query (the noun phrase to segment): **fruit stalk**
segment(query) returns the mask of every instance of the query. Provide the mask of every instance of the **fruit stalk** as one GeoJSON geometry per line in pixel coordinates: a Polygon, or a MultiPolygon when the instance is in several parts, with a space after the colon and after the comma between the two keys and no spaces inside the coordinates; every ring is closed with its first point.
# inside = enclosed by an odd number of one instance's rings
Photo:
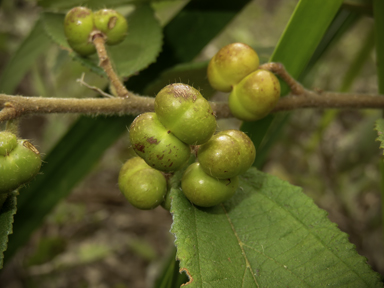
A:
{"type": "Polygon", "coordinates": [[[119,78],[115,72],[112,66],[112,64],[108,56],[107,52],[105,48],[105,41],[102,35],[98,34],[97,34],[93,36],[93,42],[96,48],[97,53],[100,61],[99,65],[106,73],[109,79],[111,84],[116,90],[116,94],[120,97],[129,98],[132,94],[125,87],[121,82],[119,78]]]}

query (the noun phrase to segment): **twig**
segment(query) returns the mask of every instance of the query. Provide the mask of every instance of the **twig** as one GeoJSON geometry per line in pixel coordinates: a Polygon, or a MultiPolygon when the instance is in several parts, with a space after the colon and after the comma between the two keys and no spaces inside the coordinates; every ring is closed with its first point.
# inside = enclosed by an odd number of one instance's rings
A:
{"type": "MultiPolygon", "coordinates": [[[[150,97],[134,95],[128,98],[115,97],[106,99],[106,98],[97,99],[91,98],[82,99],[62,98],[28,97],[0,94],[0,122],[13,119],[25,115],[32,114],[63,113],[76,113],[102,115],[137,115],[146,112],[154,111],[154,98],[150,97]]],[[[380,109],[384,109],[384,95],[351,94],[328,92],[315,92],[304,89],[302,96],[291,95],[281,98],[272,112],[287,111],[305,108],[319,108],[360,109],[365,108],[380,109]]],[[[218,119],[232,117],[227,103],[221,102],[210,102],[212,108],[218,119]]]]}
{"type": "Polygon", "coordinates": [[[265,63],[258,68],[268,70],[278,75],[283,81],[287,83],[290,88],[292,94],[300,96],[301,95],[305,95],[305,92],[303,86],[298,82],[289,74],[281,63],[269,62],[271,63],[265,63]]]}
{"type": "Polygon", "coordinates": [[[110,81],[111,85],[113,85],[116,90],[116,92],[119,97],[123,97],[127,98],[133,95],[129,92],[121,82],[114,70],[105,48],[105,42],[104,37],[100,34],[95,34],[93,37],[93,42],[96,48],[97,53],[100,61],[99,65],[106,73],[110,81]]]}
{"type": "Polygon", "coordinates": [[[76,81],[82,85],[92,90],[97,92],[102,95],[109,98],[113,98],[116,97],[103,91],[99,88],[95,86],[92,86],[87,83],[84,81],[85,73],[82,73],[82,74],[81,78],[77,79],[76,81]]]}

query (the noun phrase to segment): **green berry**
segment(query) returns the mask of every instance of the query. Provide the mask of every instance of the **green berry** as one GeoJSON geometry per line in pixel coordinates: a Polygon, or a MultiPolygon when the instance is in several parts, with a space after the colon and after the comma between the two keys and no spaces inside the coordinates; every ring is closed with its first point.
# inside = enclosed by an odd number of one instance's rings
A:
{"type": "Polygon", "coordinates": [[[276,76],[270,71],[259,69],[246,77],[237,85],[234,88],[229,97],[229,107],[232,113],[235,117],[244,121],[254,121],[263,118],[269,114],[278,102],[280,95],[280,84],[276,76]]]}
{"type": "Polygon", "coordinates": [[[201,165],[201,167],[206,173],[215,178],[224,179],[230,178],[242,174],[248,170],[254,162],[256,154],[256,150],[252,141],[245,133],[237,130],[227,130],[219,132],[215,135],[206,143],[200,146],[198,153],[198,159],[201,165]]]}
{"type": "Polygon", "coordinates": [[[14,146],[14,141],[15,137],[10,137],[8,132],[0,132],[0,151],[6,150],[6,155],[0,154],[0,193],[7,193],[16,189],[23,184],[29,181],[39,172],[41,164],[41,159],[38,150],[29,142],[25,140],[17,140],[17,144],[14,146]]]}
{"type": "Polygon", "coordinates": [[[230,92],[234,85],[238,84],[242,79],[254,71],[258,69],[259,63],[259,59],[257,53],[248,45],[241,43],[232,43],[222,48],[209,62],[207,73],[209,82],[214,89],[224,92],[230,92]]]}
{"type": "Polygon", "coordinates": [[[161,172],[148,166],[142,158],[138,157],[134,157],[127,161],[120,170],[118,182],[119,188],[128,201],[135,207],[139,209],[147,210],[155,208],[163,202],[167,191],[167,183],[165,178],[161,172]]]}
{"type": "Polygon", "coordinates": [[[236,177],[225,179],[217,179],[206,174],[201,168],[201,164],[197,162],[190,165],[185,172],[182,179],[181,184],[182,189],[185,196],[194,204],[198,206],[205,207],[209,207],[217,205],[222,202],[227,200],[233,196],[238,186],[238,178],[236,177]]]}
{"type": "Polygon", "coordinates": [[[0,133],[0,157],[3,156],[7,156],[17,145],[17,139],[16,135],[8,131],[3,131],[1,132],[0,133]]]}
{"type": "Polygon", "coordinates": [[[75,7],[68,12],[65,17],[64,24],[64,30],[68,43],[74,51],[83,56],[87,56],[92,54],[96,52],[96,49],[92,42],[92,38],[91,33],[94,29],[94,19],[93,12],[89,9],[85,7],[75,7]]]}
{"type": "Polygon", "coordinates": [[[138,155],[144,159],[146,163],[152,167],[161,171],[173,171],[177,170],[188,161],[190,154],[190,147],[181,141],[162,125],[154,112],[148,112],[142,114],[135,118],[130,127],[130,140],[134,150],[138,155]]]}
{"type": "Polygon", "coordinates": [[[108,9],[103,9],[94,13],[94,19],[95,27],[100,31],[106,36],[106,43],[110,45],[114,45],[119,43],[123,41],[127,34],[128,29],[128,25],[126,20],[124,16],[114,10],[108,9]]]}
{"type": "Polygon", "coordinates": [[[175,83],[164,87],[157,95],[155,99],[155,111],[160,122],[178,138],[185,143],[192,145],[198,145],[204,143],[210,139],[216,129],[216,120],[212,109],[208,101],[201,95],[199,91],[192,87],[181,83],[175,83]]]}

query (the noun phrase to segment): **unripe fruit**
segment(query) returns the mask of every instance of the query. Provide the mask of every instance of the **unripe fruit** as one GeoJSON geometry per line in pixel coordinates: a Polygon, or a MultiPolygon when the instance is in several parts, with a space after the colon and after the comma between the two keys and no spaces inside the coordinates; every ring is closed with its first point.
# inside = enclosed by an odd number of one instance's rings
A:
{"type": "Polygon", "coordinates": [[[222,202],[227,200],[233,196],[238,186],[238,178],[236,177],[225,179],[220,180],[212,177],[206,174],[201,168],[200,163],[196,162],[188,167],[184,174],[181,182],[181,186],[184,194],[192,203],[198,206],[205,207],[209,207],[217,205],[222,202]]]}
{"type": "Polygon", "coordinates": [[[108,9],[103,9],[94,13],[94,21],[96,29],[100,30],[106,37],[106,43],[110,45],[114,45],[122,42],[127,34],[128,26],[127,22],[124,16],[114,10],[108,9]]]}
{"type": "Polygon", "coordinates": [[[244,121],[254,121],[262,118],[268,115],[273,109],[279,100],[280,94],[280,84],[276,76],[270,71],[259,69],[246,77],[237,85],[234,88],[230,94],[229,99],[229,107],[233,115],[237,118],[244,121]]]}
{"type": "Polygon", "coordinates": [[[257,69],[259,65],[259,59],[257,53],[248,45],[241,43],[232,43],[222,48],[209,62],[207,73],[209,82],[214,89],[224,92],[230,92],[234,85],[238,84],[242,79],[257,69]]]}
{"type": "Polygon", "coordinates": [[[128,201],[135,207],[139,209],[147,210],[155,208],[163,202],[167,189],[167,185],[165,177],[163,176],[161,172],[154,169],[147,165],[143,159],[139,157],[134,157],[127,161],[120,170],[118,182],[119,188],[128,201]]]}
{"type": "Polygon", "coordinates": [[[25,140],[17,140],[17,144],[14,146],[14,141],[15,137],[10,136],[10,132],[0,132],[0,193],[8,193],[30,180],[39,172],[41,164],[41,159],[38,150],[29,142],[25,140]],[[1,153],[5,151],[7,153],[1,153]]]}
{"type": "Polygon", "coordinates": [[[91,37],[91,33],[94,28],[94,21],[93,12],[89,9],[85,7],[75,7],[68,12],[65,17],[64,24],[64,31],[67,38],[68,43],[74,51],[83,56],[91,55],[96,52],[95,46],[93,45],[91,37]]]}
{"type": "Polygon", "coordinates": [[[16,135],[8,131],[3,131],[1,132],[0,133],[0,157],[3,156],[7,156],[17,145],[17,139],[16,135]]]}
{"type": "Polygon", "coordinates": [[[186,163],[190,156],[190,147],[181,141],[176,137],[160,123],[155,113],[149,111],[148,113],[144,113],[135,118],[130,127],[130,140],[134,150],[138,155],[144,159],[146,163],[152,167],[161,171],[173,171],[177,170],[186,163]]]}
{"type": "Polygon", "coordinates": [[[242,174],[248,170],[254,162],[256,154],[256,150],[252,141],[246,134],[238,130],[227,130],[219,132],[215,135],[206,143],[200,146],[198,153],[198,159],[201,165],[201,167],[206,173],[215,178],[224,179],[230,178],[242,174]]]}
{"type": "Polygon", "coordinates": [[[199,91],[192,87],[181,83],[175,83],[164,87],[157,95],[155,99],[155,111],[160,122],[178,138],[185,143],[192,145],[198,145],[207,142],[216,130],[216,120],[212,109],[208,101],[201,95],[199,91]]]}

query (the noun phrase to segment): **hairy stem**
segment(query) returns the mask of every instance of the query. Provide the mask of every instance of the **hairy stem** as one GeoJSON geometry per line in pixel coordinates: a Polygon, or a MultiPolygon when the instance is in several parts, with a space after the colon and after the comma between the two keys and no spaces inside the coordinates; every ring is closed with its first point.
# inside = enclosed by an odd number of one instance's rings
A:
{"type": "MultiPolygon", "coordinates": [[[[99,115],[137,115],[146,112],[154,111],[154,98],[132,94],[129,98],[116,97],[116,98],[95,98],[81,99],[31,97],[15,96],[0,94],[0,122],[17,118],[24,115],[33,114],[62,113],[77,113],[99,115]]],[[[380,109],[384,109],[384,97],[378,95],[352,94],[329,92],[316,92],[303,89],[301,96],[291,95],[281,98],[272,112],[287,111],[305,108],[319,108],[360,109],[365,108],[380,109]]],[[[218,118],[228,118],[232,117],[227,103],[221,102],[210,102],[213,110],[218,118]]]]}
{"type": "Polygon", "coordinates": [[[97,34],[93,36],[93,42],[96,48],[97,53],[100,61],[99,65],[106,73],[112,86],[114,87],[118,96],[127,98],[131,96],[132,94],[126,88],[122,83],[112,67],[112,64],[108,56],[107,52],[105,48],[105,42],[104,38],[101,34],[97,34]]]}
{"type": "Polygon", "coordinates": [[[292,94],[297,95],[301,95],[305,94],[305,92],[303,86],[298,82],[286,71],[284,66],[280,63],[270,62],[264,64],[259,67],[261,69],[268,70],[274,73],[280,77],[283,81],[287,83],[290,88],[292,94]]]}

